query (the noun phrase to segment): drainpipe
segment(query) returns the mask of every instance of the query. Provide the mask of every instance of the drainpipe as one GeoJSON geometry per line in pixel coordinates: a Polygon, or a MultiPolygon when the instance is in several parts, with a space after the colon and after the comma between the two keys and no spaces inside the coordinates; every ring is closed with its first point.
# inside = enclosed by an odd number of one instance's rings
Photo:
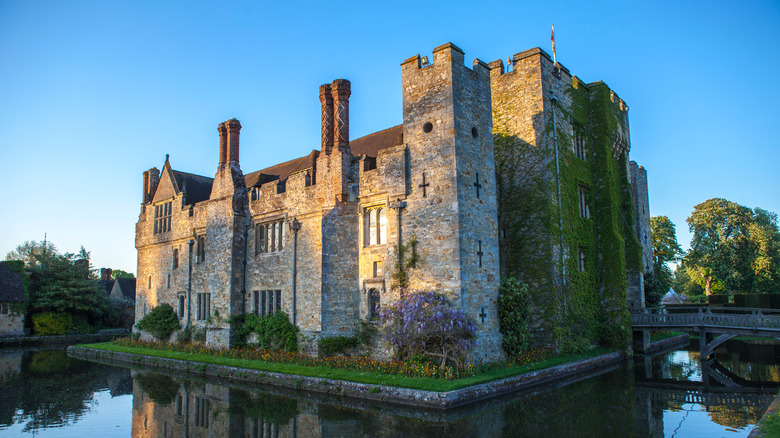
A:
{"type": "Polygon", "coordinates": [[[297,296],[296,292],[297,272],[297,240],[298,232],[301,228],[301,224],[295,217],[289,224],[290,229],[293,233],[294,240],[293,241],[293,258],[292,281],[292,322],[294,326],[296,326],[297,316],[297,296]]]}
{"type": "MultiPolygon", "coordinates": [[[[554,142],[554,148],[556,172],[557,198],[560,235],[560,249],[561,275],[562,285],[565,286],[566,272],[565,266],[563,230],[562,219],[561,194],[559,160],[559,155],[557,137],[557,130],[555,108],[557,102],[557,98],[551,88],[550,90],[550,97],[552,105],[553,136],[554,142]]],[[[564,307],[566,306],[566,297],[563,293],[564,307]]]]}
{"type": "Polygon", "coordinates": [[[194,242],[193,238],[188,241],[188,275],[187,298],[187,308],[186,317],[185,328],[186,330],[189,326],[191,318],[191,300],[192,278],[192,253],[194,242]]]}
{"type": "Polygon", "coordinates": [[[248,238],[249,226],[246,226],[244,233],[244,239],[245,241],[243,259],[243,275],[242,298],[242,304],[241,313],[246,313],[246,295],[247,287],[246,289],[247,281],[247,268],[248,246],[248,238]]]}

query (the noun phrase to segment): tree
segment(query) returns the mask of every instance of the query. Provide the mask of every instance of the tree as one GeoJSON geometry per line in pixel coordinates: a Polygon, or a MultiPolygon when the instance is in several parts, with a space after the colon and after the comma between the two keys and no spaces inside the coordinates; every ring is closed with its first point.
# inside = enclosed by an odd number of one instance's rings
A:
{"type": "Polygon", "coordinates": [[[107,311],[108,299],[97,281],[91,279],[89,265],[82,263],[77,263],[78,258],[73,254],[68,253],[63,255],[51,254],[36,257],[38,264],[31,267],[30,306],[30,313],[55,312],[61,312],[70,314],[75,318],[83,318],[92,323],[97,322],[107,311]]]}
{"type": "Polygon", "coordinates": [[[17,260],[21,260],[28,266],[35,266],[38,262],[36,257],[41,256],[57,254],[57,250],[54,244],[45,240],[40,242],[34,241],[26,241],[22,244],[18,245],[15,249],[7,253],[5,261],[17,260]]]}
{"type": "Polygon", "coordinates": [[[664,216],[651,217],[651,226],[653,250],[653,275],[646,279],[646,293],[645,297],[647,306],[654,306],[659,304],[662,297],[671,287],[674,280],[672,272],[668,264],[675,261],[679,260],[683,253],[677,241],[675,225],[668,217],[664,216]]]}
{"type": "Polygon", "coordinates": [[[131,278],[129,279],[135,278],[133,273],[132,273],[117,269],[113,269],[111,275],[112,279],[117,280],[115,279],[122,278],[131,278]]]}
{"type": "Polygon", "coordinates": [[[712,287],[715,281],[722,281],[725,292],[738,293],[780,292],[780,234],[777,223],[778,219],[776,214],[759,208],[751,209],[721,198],[714,198],[697,205],[687,222],[692,233],[691,249],[686,258],[690,274],[693,279],[701,282],[708,294],[713,292],[712,287]]]}

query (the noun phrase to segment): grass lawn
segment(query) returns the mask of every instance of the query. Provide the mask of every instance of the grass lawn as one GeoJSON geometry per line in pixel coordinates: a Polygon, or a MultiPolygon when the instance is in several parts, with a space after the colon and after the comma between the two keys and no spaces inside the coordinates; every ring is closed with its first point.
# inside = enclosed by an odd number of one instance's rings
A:
{"type": "Polygon", "coordinates": [[[272,372],[304,376],[343,380],[361,383],[391,386],[433,391],[445,392],[551,367],[562,364],[609,353],[614,350],[599,348],[580,354],[562,355],[523,365],[497,365],[482,373],[469,377],[453,380],[417,377],[412,377],[374,372],[357,371],[321,366],[310,366],[254,360],[228,358],[209,355],[170,351],[147,348],[122,346],[110,343],[83,344],[79,346],[90,348],[158,357],[177,359],[187,361],[230,366],[272,372]]]}

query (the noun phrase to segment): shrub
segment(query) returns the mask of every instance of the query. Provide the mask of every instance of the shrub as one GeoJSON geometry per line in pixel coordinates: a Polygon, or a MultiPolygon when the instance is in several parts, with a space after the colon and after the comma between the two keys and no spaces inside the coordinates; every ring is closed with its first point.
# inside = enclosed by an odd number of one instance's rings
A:
{"type": "Polygon", "coordinates": [[[156,340],[167,340],[174,331],[180,328],[178,318],[171,305],[164,303],[154,308],[135,325],[139,330],[148,331],[156,340]]]}
{"type": "Polygon", "coordinates": [[[715,294],[708,296],[708,304],[713,305],[725,305],[728,301],[728,296],[724,294],[715,294]]]}
{"type": "Polygon", "coordinates": [[[320,340],[320,351],[323,355],[328,356],[338,353],[342,353],[347,349],[357,347],[359,343],[356,337],[338,336],[326,338],[320,340]]]}
{"type": "Polygon", "coordinates": [[[64,335],[73,328],[73,318],[70,314],[61,312],[45,312],[33,315],[32,319],[35,333],[42,336],[59,335],[64,335]]]}
{"type": "Polygon", "coordinates": [[[290,352],[294,352],[298,350],[298,346],[297,337],[299,329],[290,323],[287,313],[281,312],[277,312],[270,315],[260,316],[253,314],[246,314],[235,317],[231,320],[236,333],[235,345],[239,347],[247,346],[246,338],[251,333],[257,334],[257,346],[263,349],[276,350],[282,350],[290,352]]]}
{"type": "Polygon", "coordinates": [[[385,332],[386,340],[395,347],[395,355],[402,360],[408,360],[418,355],[430,357],[444,367],[448,362],[457,366],[464,362],[475,337],[478,328],[475,323],[460,310],[451,308],[446,297],[434,292],[402,292],[401,298],[395,303],[382,310],[380,316],[385,332]]]}
{"type": "Polygon", "coordinates": [[[498,302],[498,309],[500,324],[500,330],[503,336],[503,346],[506,353],[511,357],[519,355],[527,349],[530,341],[530,330],[528,322],[530,297],[527,284],[523,284],[515,278],[509,278],[501,280],[498,302]]]}
{"type": "Polygon", "coordinates": [[[328,356],[338,353],[344,353],[346,349],[358,347],[362,345],[368,345],[377,332],[377,328],[374,323],[367,319],[360,319],[354,326],[353,336],[340,336],[325,338],[320,341],[320,351],[323,355],[328,356]]]}

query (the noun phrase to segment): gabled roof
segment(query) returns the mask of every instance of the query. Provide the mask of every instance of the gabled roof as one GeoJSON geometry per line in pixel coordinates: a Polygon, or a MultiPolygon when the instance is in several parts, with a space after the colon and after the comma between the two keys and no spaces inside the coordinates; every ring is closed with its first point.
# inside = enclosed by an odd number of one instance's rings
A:
{"type": "Polygon", "coordinates": [[[172,170],[175,179],[178,187],[185,195],[186,204],[190,205],[209,199],[213,182],[213,178],[172,170]]]}
{"type": "Polygon", "coordinates": [[[23,302],[27,300],[25,295],[22,277],[20,273],[11,269],[6,262],[0,262],[0,302],[23,302]]]}
{"type": "Polygon", "coordinates": [[[136,278],[117,278],[114,288],[119,290],[124,298],[135,302],[136,290],[136,278]]]}
{"type": "Polygon", "coordinates": [[[98,281],[102,288],[106,291],[106,295],[110,294],[114,286],[115,280],[100,280],[98,281]]]}
{"type": "MultiPolygon", "coordinates": [[[[313,150],[310,154],[257,171],[245,174],[245,183],[248,188],[255,187],[276,180],[284,181],[293,173],[313,167],[315,161],[319,155],[319,151],[313,150]]],[[[365,155],[375,157],[381,150],[403,144],[403,125],[399,125],[350,141],[350,149],[353,156],[365,155]]],[[[170,169],[170,164],[166,159],[163,174],[168,167],[174,177],[176,187],[185,194],[186,204],[194,204],[209,199],[213,182],[213,178],[187,173],[170,169]]]]}
{"type": "MultiPolygon", "coordinates": [[[[375,158],[380,150],[403,144],[403,125],[398,125],[393,127],[350,141],[350,149],[353,156],[366,155],[375,158]]],[[[312,151],[309,155],[269,167],[246,175],[245,179],[247,187],[255,187],[276,180],[286,180],[289,174],[309,168],[313,166],[313,162],[319,154],[319,151],[312,151]]]]}

